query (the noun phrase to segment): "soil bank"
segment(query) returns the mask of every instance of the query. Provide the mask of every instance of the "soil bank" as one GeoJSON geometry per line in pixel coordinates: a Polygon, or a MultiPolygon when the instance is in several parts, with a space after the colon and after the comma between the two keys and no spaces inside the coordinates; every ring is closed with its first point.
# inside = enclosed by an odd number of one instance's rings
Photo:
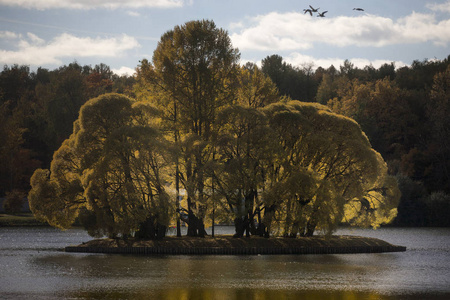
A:
{"type": "Polygon", "coordinates": [[[248,255],[289,254],[340,254],[363,253],[401,252],[406,251],[406,247],[394,245],[379,239],[355,236],[319,236],[296,238],[265,238],[253,236],[249,238],[234,238],[230,235],[221,235],[213,238],[209,236],[202,238],[184,236],[180,237],[169,236],[161,240],[133,240],[97,239],[75,246],[70,246],[65,248],[65,252],[104,253],[113,254],[168,255],[248,255]]]}

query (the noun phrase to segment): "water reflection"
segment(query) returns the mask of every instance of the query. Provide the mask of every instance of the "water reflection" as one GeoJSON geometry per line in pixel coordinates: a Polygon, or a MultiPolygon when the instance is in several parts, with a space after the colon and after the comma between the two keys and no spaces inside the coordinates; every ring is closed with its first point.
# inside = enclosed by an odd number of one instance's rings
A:
{"type": "Polygon", "coordinates": [[[60,250],[65,246],[81,243],[89,239],[82,231],[61,232],[49,229],[0,229],[0,299],[7,299],[199,299],[369,299],[387,300],[410,299],[450,299],[450,251],[450,229],[424,230],[385,229],[376,232],[356,231],[351,234],[379,237],[393,243],[407,246],[409,251],[402,253],[340,255],[208,256],[143,256],[65,253],[60,250]]]}
{"type": "MultiPolygon", "coordinates": [[[[424,284],[423,280],[405,277],[398,269],[398,263],[401,253],[387,254],[284,256],[156,256],[152,257],[142,256],[90,254],[63,254],[37,256],[33,258],[32,263],[36,269],[40,270],[48,280],[48,290],[66,291],[61,298],[92,299],[350,299],[424,299],[423,295],[416,296],[422,291],[427,291],[426,285],[420,286],[417,291],[412,287],[405,284],[424,284]],[[50,276],[57,273],[58,277],[50,276]]],[[[443,294],[442,299],[448,299],[448,291],[443,294]]],[[[439,292],[431,299],[439,299],[439,292]]]]}
{"type": "Polygon", "coordinates": [[[330,291],[297,291],[253,289],[225,289],[221,290],[215,289],[178,289],[174,288],[169,290],[161,290],[157,291],[153,290],[134,292],[124,292],[118,291],[106,293],[96,292],[84,292],[72,294],[71,297],[78,299],[130,299],[143,300],[150,299],[173,300],[241,300],[274,300],[272,299],[283,300],[305,299],[312,300],[366,300],[389,300],[394,298],[373,293],[346,291],[339,291],[331,293],[330,291]]]}

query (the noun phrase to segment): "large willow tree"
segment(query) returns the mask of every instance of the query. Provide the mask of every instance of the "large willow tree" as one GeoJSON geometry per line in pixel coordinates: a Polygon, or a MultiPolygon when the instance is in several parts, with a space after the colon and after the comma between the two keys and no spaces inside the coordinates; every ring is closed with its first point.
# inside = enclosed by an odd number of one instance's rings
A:
{"type": "Polygon", "coordinates": [[[212,160],[214,151],[211,143],[214,138],[215,124],[218,112],[232,104],[235,99],[239,55],[237,49],[232,48],[231,41],[226,31],[220,29],[211,21],[204,20],[188,22],[163,34],[153,55],[152,64],[144,59],[138,69],[138,80],[137,93],[138,97],[147,97],[149,101],[161,109],[165,126],[167,131],[176,145],[178,150],[175,175],[177,189],[179,182],[186,192],[188,223],[188,235],[205,235],[204,222],[207,212],[209,196],[205,189],[209,176],[206,172],[206,164],[212,160]]]}
{"type": "Polygon", "coordinates": [[[273,231],[285,236],[311,236],[315,230],[331,232],[343,221],[353,225],[377,227],[381,224],[388,223],[397,215],[397,207],[400,195],[395,178],[387,176],[387,167],[380,154],[373,150],[369,141],[357,123],[352,119],[332,113],[327,107],[315,104],[292,101],[272,104],[263,109],[269,120],[269,125],[278,138],[278,144],[273,153],[272,163],[266,171],[267,177],[264,195],[265,209],[265,223],[273,231]]]}
{"type": "Polygon", "coordinates": [[[154,109],[146,104],[132,102],[129,98],[116,94],[106,94],[88,101],[81,109],[79,118],[74,124],[73,133],[54,154],[50,170],[37,169],[31,179],[32,188],[29,194],[30,207],[37,218],[46,221],[51,225],[61,228],[69,228],[78,217],[91,235],[96,236],[107,235],[113,237],[120,235],[125,237],[134,232],[143,237],[152,238],[164,236],[166,227],[169,222],[169,198],[164,188],[163,171],[166,165],[167,145],[155,125],[154,109]]]}

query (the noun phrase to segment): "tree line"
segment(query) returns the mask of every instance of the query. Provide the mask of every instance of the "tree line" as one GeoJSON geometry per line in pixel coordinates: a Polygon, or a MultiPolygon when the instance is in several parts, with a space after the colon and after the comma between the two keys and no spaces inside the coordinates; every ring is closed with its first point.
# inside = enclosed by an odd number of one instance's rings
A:
{"type": "Polygon", "coordinates": [[[347,62],[337,70],[333,67],[328,69],[296,68],[283,62],[281,56],[273,55],[263,60],[261,69],[252,64],[238,66],[239,52],[232,48],[226,32],[216,28],[213,22],[201,21],[178,26],[163,35],[151,62],[142,60],[134,77],[117,77],[103,64],[94,67],[71,64],[52,71],[41,69],[31,73],[27,66],[5,66],[0,78],[2,124],[0,134],[5,142],[0,155],[2,160],[1,193],[9,199],[19,199],[29,191],[29,178],[39,168],[31,180],[39,199],[53,199],[56,195],[62,202],[43,201],[37,211],[54,211],[57,215],[41,215],[51,223],[66,228],[77,216],[92,234],[126,235],[132,231],[147,237],[161,236],[165,226],[174,221],[189,221],[189,235],[203,235],[205,225],[220,221],[235,222],[237,235],[278,233],[291,236],[312,234],[316,229],[331,230],[343,220],[353,224],[377,225],[393,219],[397,185],[388,174],[395,176],[402,193],[396,224],[419,225],[444,224],[443,211],[448,210],[448,182],[445,178],[448,162],[443,143],[438,142],[446,133],[445,111],[448,100],[445,89],[448,85],[448,60],[415,62],[411,66],[398,69],[392,64],[376,69],[369,66],[361,70],[347,62]],[[371,167],[352,164],[351,155],[361,156],[371,167]],[[345,115],[358,121],[371,143],[352,120],[334,113],[345,115]],[[353,180],[352,192],[342,188],[353,180]],[[90,110],[93,120],[84,117],[90,110]],[[363,183],[354,179],[365,178],[363,183]],[[377,198],[391,201],[379,202],[377,198]]]}
{"type": "Polygon", "coordinates": [[[368,137],[374,149],[380,153],[386,161],[391,175],[396,176],[402,193],[398,215],[394,222],[398,225],[421,226],[449,226],[450,222],[447,216],[450,211],[450,150],[449,146],[450,130],[450,103],[449,99],[450,73],[450,56],[443,60],[433,60],[415,61],[409,66],[396,68],[394,63],[386,64],[377,69],[372,66],[367,66],[361,69],[354,66],[351,62],[347,61],[337,70],[333,65],[327,69],[319,68],[313,73],[310,67],[296,68],[284,62],[280,56],[274,55],[263,60],[262,69],[276,84],[281,94],[305,101],[313,101],[326,105],[335,112],[352,118],[358,122],[368,137]],[[297,82],[297,85],[289,82],[297,82]]]}
{"type": "Polygon", "coordinates": [[[80,107],[91,98],[98,96],[107,92],[116,92],[132,95],[133,77],[114,75],[108,66],[101,64],[94,66],[82,66],[75,62],[51,71],[40,67],[35,71],[30,71],[29,66],[5,66],[0,74],[0,137],[1,143],[0,148],[0,197],[5,197],[5,210],[12,212],[20,211],[24,199],[30,188],[29,180],[35,169],[40,167],[49,168],[53,154],[65,139],[72,133],[73,123],[78,117],[80,107]]]}

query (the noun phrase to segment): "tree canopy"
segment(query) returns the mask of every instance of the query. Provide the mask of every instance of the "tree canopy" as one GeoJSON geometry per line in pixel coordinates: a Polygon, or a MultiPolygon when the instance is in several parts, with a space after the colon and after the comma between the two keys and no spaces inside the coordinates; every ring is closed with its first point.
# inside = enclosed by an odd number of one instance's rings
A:
{"type": "Polygon", "coordinates": [[[9,193],[17,194],[18,192],[28,194],[30,178],[36,168],[49,168],[53,153],[60,147],[63,141],[69,137],[72,132],[74,122],[78,117],[80,107],[88,100],[106,92],[116,91],[129,95],[134,81],[133,77],[120,77],[112,73],[108,66],[101,64],[94,66],[82,66],[75,62],[50,71],[42,68],[32,71],[26,66],[5,66],[0,73],[0,117],[2,121],[0,125],[0,139],[3,143],[0,147],[0,197],[3,197],[9,193]]]}
{"type": "Polygon", "coordinates": [[[235,88],[237,84],[238,59],[239,55],[237,50],[232,48],[230,39],[224,30],[216,28],[214,21],[190,21],[163,34],[153,56],[152,64],[144,60],[138,70],[138,77],[141,84],[138,90],[151,90],[149,97],[154,105],[161,109],[165,126],[171,133],[178,146],[179,154],[181,161],[176,170],[177,181],[180,181],[187,194],[187,212],[190,223],[188,235],[204,235],[204,219],[206,215],[208,199],[205,192],[206,179],[205,167],[212,158],[212,151],[208,144],[213,138],[214,125],[218,112],[225,107],[231,105],[235,99],[235,88]]]}
{"type": "MultiPolygon", "coordinates": [[[[375,82],[368,81],[348,62],[339,70],[317,70],[315,75],[307,66],[300,70],[281,63],[281,73],[276,70],[281,61],[275,56],[265,60],[262,70],[252,64],[238,66],[239,52],[233,48],[227,33],[208,20],[188,22],[163,34],[151,61],[142,60],[136,70],[135,83],[131,96],[109,93],[95,97],[98,91],[107,92],[111,87],[106,70],[101,65],[84,88],[95,96],[82,105],[73,125],[73,131],[54,154],[49,169],[37,169],[31,179],[30,206],[37,217],[61,228],[67,228],[76,220],[80,221],[92,235],[152,238],[164,237],[167,226],[181,220],[188,224],[188,235],[205,236],[205,226],[218,222],[234,222],[237,236],[256,235],[309,236],[318,231],[331,233],[341,224],[377,227],[390,222],[396,217],[400,194],[396,179],[390,175],[383,156],[391,153],[393,141],[405,144],[409,110],[405,108],[415,98],[388,79],[379,79],[375,82]],[[269,78],[275,74],[282,77],[302,71],[301,79],[289,79],[309,86],[301,98],[313,101],[311,91],[318,89],[325,105],[294,100],[269,78]],[[386,108],[392,109],[404,124],[397,128],[392,127],[386,108]],[[371,146],[373,141],[387,145],[379,153],[371,146]]],[[[437,103],[445,103],[445,76],[436,78],[433,97],[437,103]]],[[[444,119],[430,108],[429,114],[435,113],[437,126],[445,133],[444,119]]],[[[366,73],[376,77],[379,71],[368,69],[366,73]]],[[[434,204],[447,197],[436,194],[434,204]]],[[[393,74],[387,65],[383,73],[393,74]]],[[[17,126],[18,139],[21,132],[17,126]]]]}
{"type": "Polygon", "coordinates": [[[377,227],[381,224],[388,223],[398,214],[396,209],[400,195],[395,180],[387,175],[387,167],[380,154],[373,150],[369,141],[359,126],[354,120],[333,113],[325,106],[292,101],[285,103],[276,103],[266,107],[264,111],[268,116],[271,128],[275,131],[278,138],[278,152],[267,170],[267,185],[263,196],[265,203],[267,218],[276,225],[276,231],[288,236],[305,235],[310,236],[317,228],[330,233],[343,221],[356,225],[377,227]]]}
{"type": "Polygon", "coordinates": [[[78,217],[91,235],[127,236],[136,231],[148,237],[163,235],[160,228],[169,225],[170,199],[164,187],[164,169],[167,165],[167,144],[154,124],[154,110],[148,104],[134,103],[127,97],[117,94],[106,94],[85,103],[80,110],[80,116],[74,124],[74,132],[54,154],[50,170],[37,169],[31,179],[32,188],[29,194],[30,207],[36,216],[54,226],[67,229],[78,217]]]}

